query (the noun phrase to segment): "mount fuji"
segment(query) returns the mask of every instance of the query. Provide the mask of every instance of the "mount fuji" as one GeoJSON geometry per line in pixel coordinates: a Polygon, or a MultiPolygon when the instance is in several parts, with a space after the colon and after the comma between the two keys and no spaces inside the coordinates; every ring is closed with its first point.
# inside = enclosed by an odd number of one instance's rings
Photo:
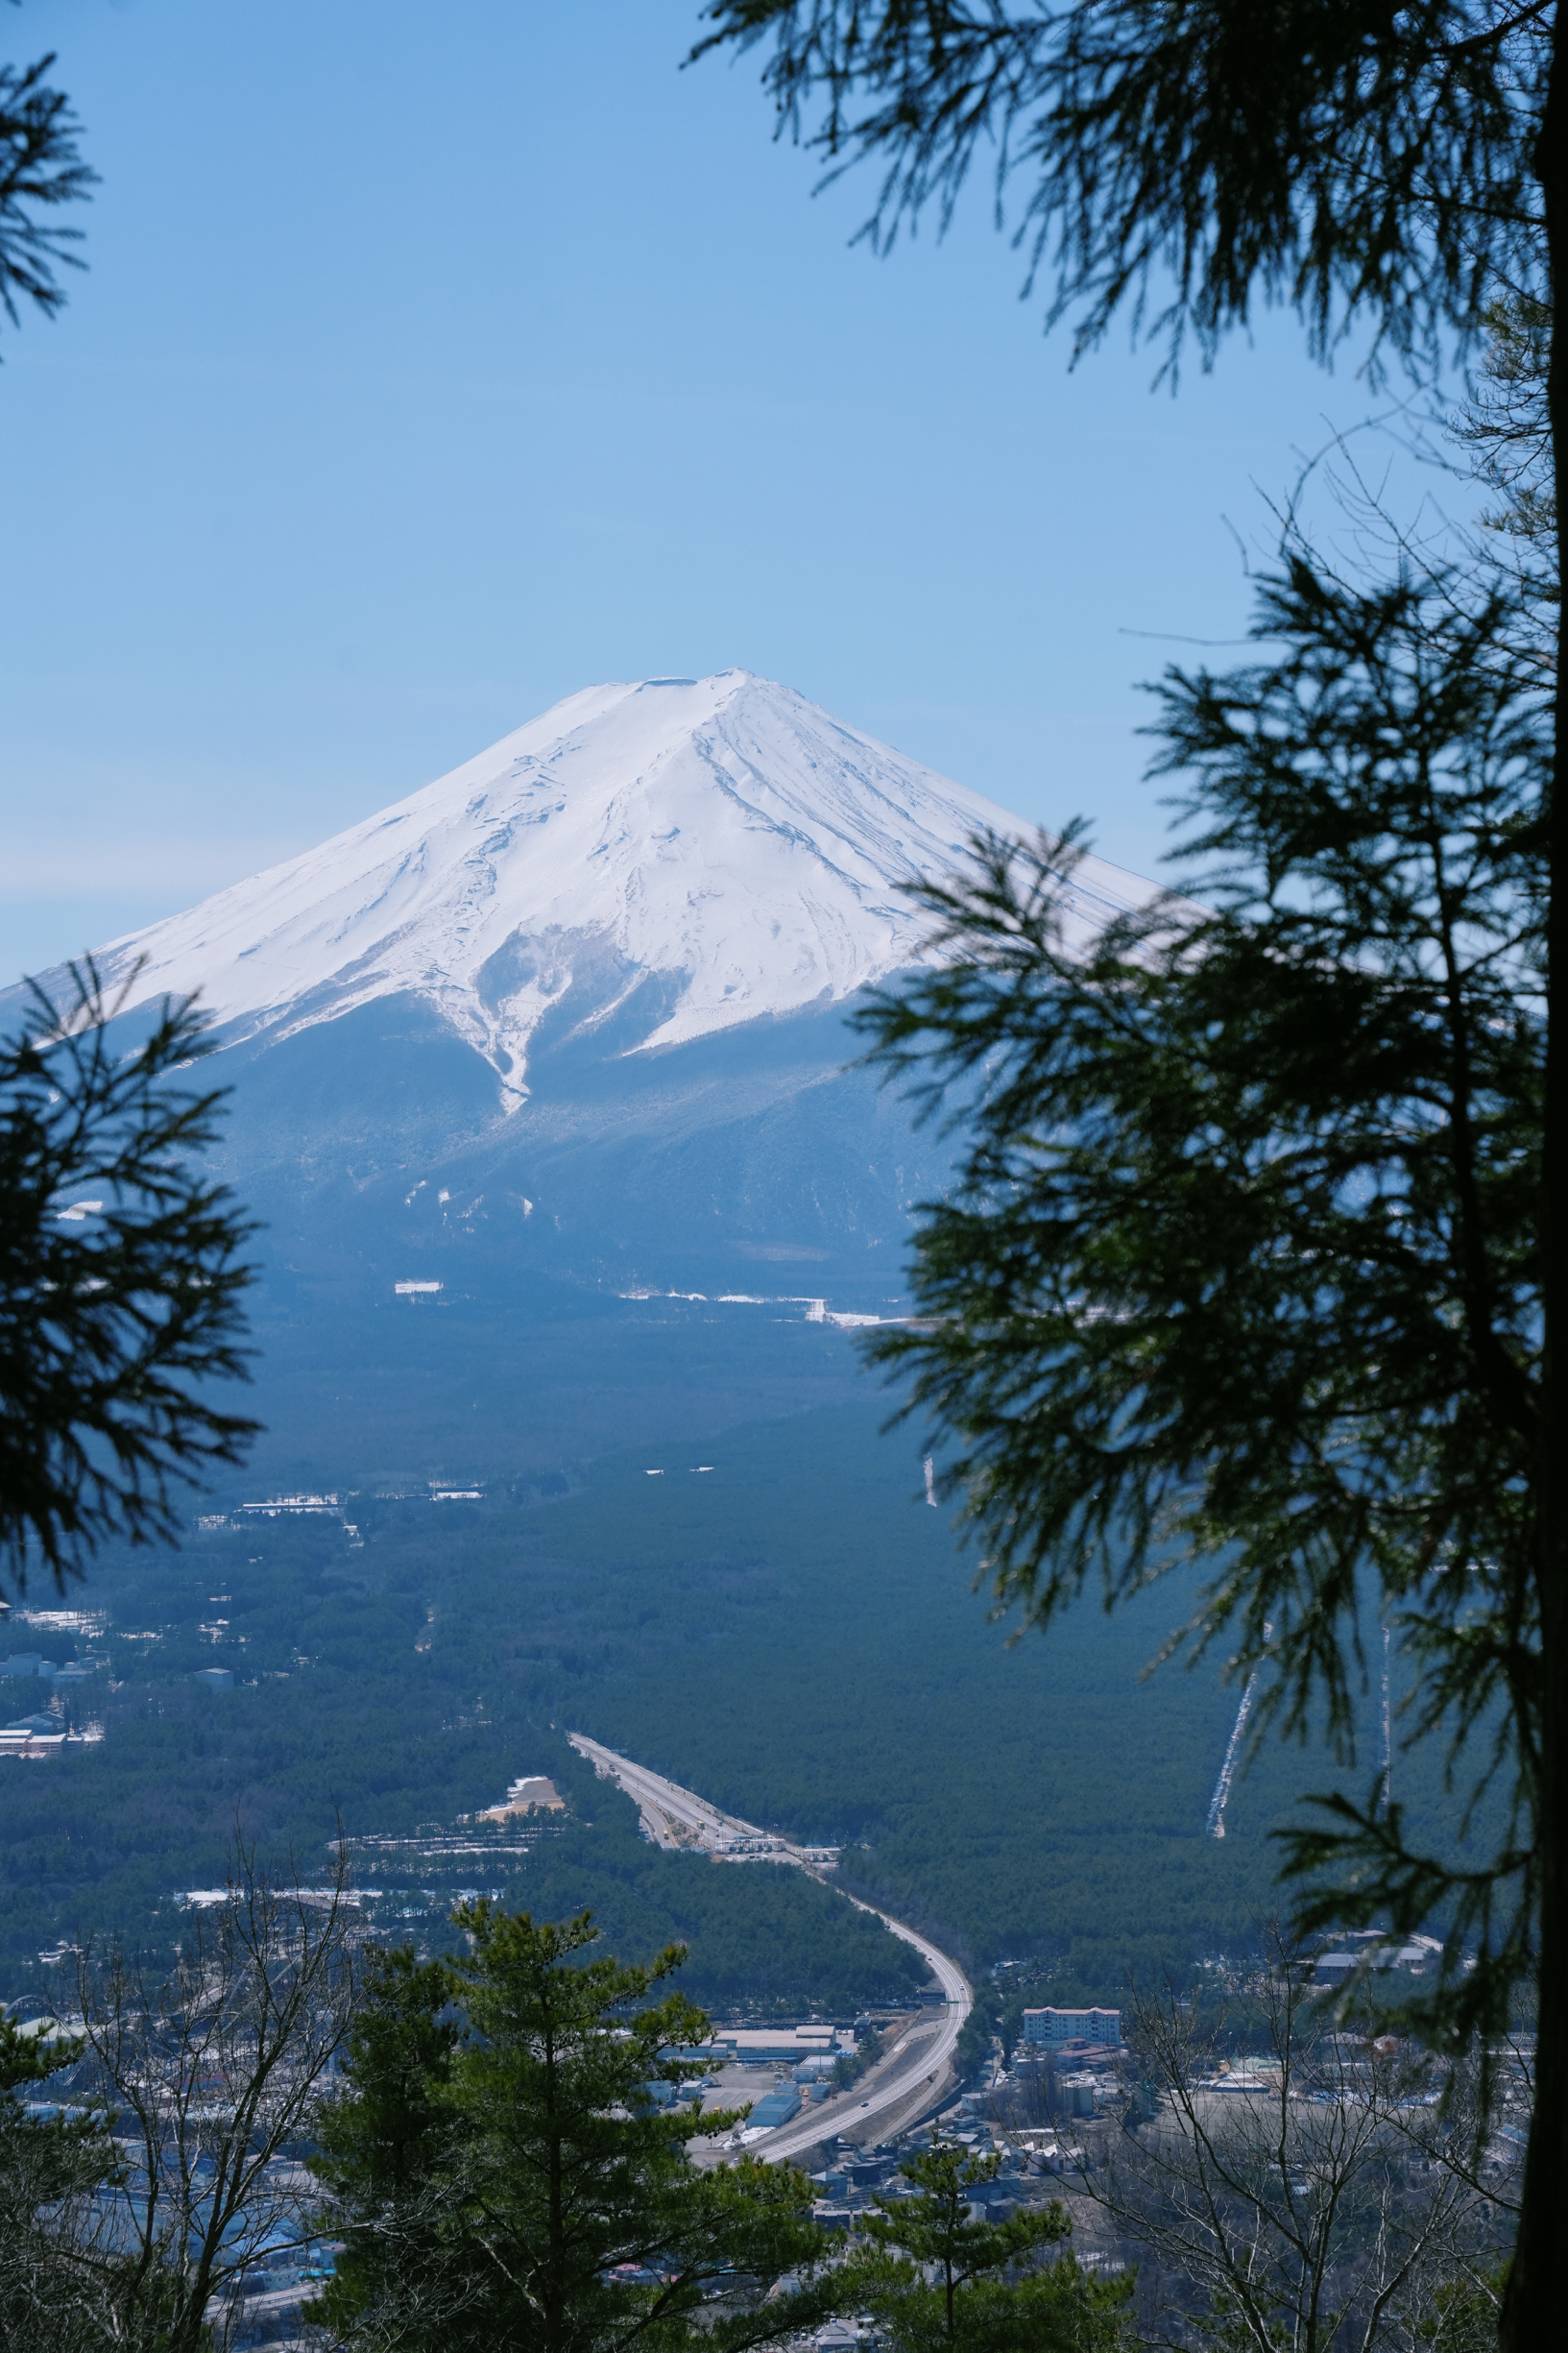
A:
{"type": "MultiPolygon", "coordinates": [[[[311,851],[110,946],[99,959],[112,986],[140,966],[130,1000],[200,992],[229,1042],[277,1041],[400,991],[421,1000],[496,1070],[504,1110],[526,1101],[529,1051],[542,1032],[623,1052],[679,1046],[757,1021],[837,1004],[920,957],[924,921],[898,893],[901,882],[955,863],[977,829],[1019,830],[1007,812],[836,721],[787,688],[735,670],[703,680],[662,679],[591,688],[569,697],[438,781],[311,851]]],[[[1090,859],[1076,881],[1074,918],[1087,929],[1146,894],[1133,878],[1090,859]]]]}
{"type": "MultiPolygon", "coordinates": [[[[266,1223],[256,1320],[278,1469],[332,1477],[423,1462],[480,1474],[669,1425],[701,1430],[848,1394],[856,1376],[839,1326],[898,1313],[912,1208],[947,1181],[949,1149],[858,1067],[845,1016],[861,991],[923,958],[926,922],[898,887],[915,875],[953,868],[977,830],[1021,831],[1008,812],[832,717],[786,687],[739,671],[599,686],[572,695],[444,777],[308,852],[103,949],[96,961],[130,1025],[165,995],[200,995],[232,1096],[218,1167],[266,1223]]],[[[1086,937],[1152,886],[1091,857],[1075,872],[1068,927],[1086,937]]]]}

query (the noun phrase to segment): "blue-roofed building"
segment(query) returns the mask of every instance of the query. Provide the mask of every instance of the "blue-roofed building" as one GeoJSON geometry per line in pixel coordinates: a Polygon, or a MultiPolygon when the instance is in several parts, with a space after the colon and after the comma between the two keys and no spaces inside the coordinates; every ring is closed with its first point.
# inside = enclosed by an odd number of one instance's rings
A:
{"type": "Polygon", "coordinates": [[[756,2103],[747,2122],[749,2128],[772,2130],[789,2122],[799,2113],[802,2104],[799,2093],[793,2086],[784,2086],[769,2094],[756,2103]]]}

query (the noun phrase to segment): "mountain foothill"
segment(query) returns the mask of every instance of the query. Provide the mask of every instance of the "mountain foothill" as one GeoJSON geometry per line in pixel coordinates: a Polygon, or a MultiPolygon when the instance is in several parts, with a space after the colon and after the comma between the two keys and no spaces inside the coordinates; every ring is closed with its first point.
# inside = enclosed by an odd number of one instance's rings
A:
{"type": "MultiPolygon", "coordinates": [[[[1008,813],[758,676],[598,686],[572,696],[439,780],[307,852],[98,952],[128,1037],[165,995],[200,995],[229,1104],[213,1166],[257,1218],[253,1403],[265,1434],[174,1556],[106,1555],[84,1592],[105,1669],[70,1705],[105,1735],[11,1780],[7,1955],[13,1970],[84,1926],[166,1924],[172,1892],[211,1879],[236,1817],[301,1854],[320,1849],[340,1805],[354,1834],[396,1837],[495,1805],[516,1775],[550,1771],[574,1797],[570,1825],[503,1880],[519,1901],[593,1904],[633,1944],[678,1932],[693,1943],[693,1990],[763,2004],[906,1995],[909,1955],[823,1891],[649,1851],[613,1799],[585,1788],[564,1734],[583,1730],[756,1821],[846,1847],[844,1878],[979,1961],[1034,1953],[1084,1996],[1114,1995],[1131,1954],[1200,1951],[1243,1933],[1288,1783],[1266,1770],[1232,1797],[1222,1847],[1202,1831],[1235,1701],[1212,1677],[1139,1678],[1178,1600],[1109,1622],[1085,1609],[1056,1643],[1009,1648],[976,1598],[947,1514],[928,1507],[918,1430],[883,1428],[890,1404],[859,1364],[855,1333],[905,1310],[905,1258],[918,1206],[949,1181],[950,1142],[856,1063],[856,1003],[930,953],[902,883],[953,865],[977,830],[1019,831],[1008,813]],[[288,1491],[347,1499],[321,1518],[262,1520],[242,1508],[288,1491]],[[1137,1770],[1100,1770],[1108,1737],[1137,1770]],[[433,1482],[476,1497],[431,1508],[433,1482]]],[[[1152,886],[1090,856],[1067,886],[1066,934],[1085,937],[1152,886]]]]}

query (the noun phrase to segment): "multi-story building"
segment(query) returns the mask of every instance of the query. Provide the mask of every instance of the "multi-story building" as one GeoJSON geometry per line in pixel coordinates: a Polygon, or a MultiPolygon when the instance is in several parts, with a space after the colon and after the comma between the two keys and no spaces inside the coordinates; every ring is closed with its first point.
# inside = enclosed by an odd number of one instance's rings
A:
{"type": "Polygon", "coordinates": [[[1116,2049],[1122,2045],[1121,2015],[1120,2009],[1085,2008],[1086,2009],[1046,2007],[1025,2009],[1023,2014],[1023,2031],[1025,2044],[1055,2050],[1066,2044],[1116,2049]]]}

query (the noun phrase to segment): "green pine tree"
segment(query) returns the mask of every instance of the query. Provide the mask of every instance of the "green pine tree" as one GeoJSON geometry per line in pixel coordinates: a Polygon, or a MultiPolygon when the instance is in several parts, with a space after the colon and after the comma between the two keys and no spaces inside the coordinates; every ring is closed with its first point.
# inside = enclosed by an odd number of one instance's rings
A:
{"type": "Polygon", "coordinates": [[[224,1090],[201,1083],[209,1026],[191,1001],[165,1000],[142,1040],[129,1049],[112,1028],[127,993],[107,1001],[91,959],[69,969],[70,996],[60,1006],[35,985],[24,1024],[0,1041],[0,1576],[20,1590],[40,1567],[61,1588],[107,1540],[174,1541],[181,1530],[181,1490],[199,1485],[214,1466],[240,1462],[259,1425],[220,1408],[216,1383],[250,1377],[243,1297],[256,1271],[240,1254],[254,1230],[226,1187],[204,1173],[201,1156],[217,1139],[224,1090]],[[60,1204],[94,1196],[91,1215],[63,1220],[60,1204]]]}
{"type": "Polygon", "coordinates": [[[1157,900],[1079,951],[1062,928],[1077,840],[981,841],[968,876],[920,887],[949,956],[865,1013],[882,1068],[912,1079],[929,1107],[951,1096],[970,1120],[961,1180],[916,1232],[915,1320],[873,1344],[944,1432],[995,1597],[1044,1628],[1091,1582],[1115,1601],[1187,1556],[1210,1570],[1189,1638],[1230,1647],[1237,1671],[1261,1676],[1253,1719],[1301,1734],[1325,1721],[1349,1753],[1368,1602],[1421,1669],[1408,1734],[1442,1738],[1477,1807],[1469,1852],[1415,1839],[1379,1772],[1360,1804],[1340,1795],[1287,1849],[1313,1887],[1302,1925],[1439,1922],[1449,1933],[1442,1973],[1411,2014],[1440,2040],[1497,2035],[1532,1960],[1546,1855],[1536,1442],[1542,1419],[1543,840],[1535,823],[1552,725],[1511,583],[1435,576],[1347,583],[1297,544],[1258,594],[1265,659],[1227,674],[1170,672],[1161,691],[1162,770],[1184,779],[1197,898],[1157,900]]]}
{"type": "Polygon", "coordinates": [[[121,2155],[102,2116],[31,2116],[25,2096],[81,2056],[82,2045],[47,2031],[27,2033],[0,2009],[0,2353],[86,2353],[115,2341],[117,2262],[90,2229],[81,2228],[84,2210],[90,2218],[100,2197],[122,2174],[121,2155]]]}
{"type": "MultiPolygon", "coordinates": [[[[361,2003],[344,2055],[350,2095],[323,2110],[313,2169],[348,2220],[343,2252],[313,2311],[324,2326],[350,2335],[360,2316],[446,2299],[443,2273],[450,2253],[446,2201],[431,2193],[451,2171],[459,2138],[458,2119],[445,2099],[462,2029],[450,2009],[450,1975],[440,1961],[420,1962],[408,1947],[367,1955],[361,2003]]],[[[455,2325],[446,2341],[452,2353],[472,2339],[455,2325]]]]}
{"type": "MultiPolygon", "coordinates": [[[[1378,822],[1446,727],[1443,750],[1478,783],[1495,749],[1485,692],[1466,711],[1463,667],[1445,661],[1408,697],[1409,590],[1364,600],[1341,691],[1289,714],[1208,681],[1173,717],[1201,757],[1273,777],[1270,824],[1252,833],[1271,920],[1256,924],[1256,1090],[1207,1083],[1247,1026],[1242,997],[1191,1038],[1197,1081],[1188,1085],[1157,989],[1098,967],[1114,1079],[1097,1101],[1099,1147],[1126,1180],[1121,1228],[1074,1301],[1072,1188],[1035,1189],[1036,1218],[1012,1214],[1032,1142],[1049,1157],[1065,1089],[992,1088],[983,1058],[964,1067],[978,1088],[1040,1116],[1015,1147],[1001,1132],[964,1208],[975,1221],[994,1200],[1009,1233],[960,1307],[954,1220],[926,1254],[922,1308],[960,1318],[976,1378],[1014,1419],[1019,1455],[991,1494],[1040,1474],[1036,1530],[1097,1445],[1121,1510],[1130,1452],[1170,1465],[1153,1396],[1194,1434],[1215,1383],[1215,1443],[1185,1458],[1213,1503],[1208,1552],[1234,1541],[1253,1566],[1246,1644],[1288,1605],[1297,1658],[1315,1643],[1328,1683],[1360,1668],[1336,1492],[1354,1481],[1363,1398],[1370,1402],[1366,1543],[1353,1548],[1412,1615],[1436,1598],[1426,1712],[1475,1722],[1441,1582],[1490,1576],[1484,1523],[1508,1522],[1508,1598],[1484,1601],[1476,1683],[1505,1710],[1523,1793],[1519,1843],[1462,1882],[1408,1856],[1396,1820],[1345,1824],[1363,1892],[1378,1881],[1402,1918],[1452,1901],[1487,1938],[1491,2001],[1514,1971],[1539,1979],[1538,2097],[1501,2336],[1515,2353],[1555,2332],[1568,2179],[1568,1245],[1554,1214],[1568,1170],[1568,834],[1559,815],[1568,730],[1556,528],[1568,459],[1568,389],[1552,300],[1568,271],[1568,66],[1552,0],[707,0],[697,50],[759,51],[780,130],[807,139],[833,177],[863,160],[878,174],[865,236],[881,251],[929,210],[945,228],[977,164],[1036,274],[1054,277],[1049,320],[1073,316],[1081,353],[1120,317],[1165,347],[1171,372],[1194,337],[1206,358],[1261,305],[1292,307],[1321,357],[1357,327],[1428,378],[1512,312],[1526,396],[1504,481],[1535,615],[1511,617],[1515,645],[1539,650],[1540,609],[1557,603],[1553,707],[1519,763],[1529,786],[1504,826],[1446,841],[1447,812],[1417,813],[1379,846],[1378,822]],[[1401,1002],[1387,922],[1411,940],[1399,878],[1413,855],[1425,902],[1507,898],[1518,926],[1476,960],[1464,925],[1449,927],[1463,973],[1449,975],[1451,1068],[1405,1095],[1410,1156],[1376,1083],[1435,1007],[1431,968],[1411,967],[1406,1037],[1396,1046],[1385,1019],[1401,1002]],[[1444,1415],[1452,1475],[1391,1565],[1381,1486],[1398,1487],[1391,1425],[1358,1372],[1386,1369],[1419,1455],[1444,1415]],[[1414,1304],[1431,1377],[1396,1323],[1318,1351],[1318,1388],[1306,1419],[1280,1395],[1306,1365],[1296,1310],[1331,1334],[1341,1310],[1384,1275],[1414,1304]],[[1283,1579],[1255,1545],[1247,1443],[1265,1483],[1293,1448],[1302,1540],[1283,1579]],[[1106,1356],[1091,1322],[1168,1282],[1165,1333],[1133,1306],[1151,1378],[1124,1349],[1126,1420],[1096,1376],[1106,1356]],[[1276,1214],[1315,1112],[1321,1169],[1343,1151],[1374,1201],[1325,1187],[1312,1231],[1276,1214]],[[1335,985],[1316,990],[1283,901],[1288,889],[1328,894],[1335,985]],[[1169,1045],[1122,1136],[1106,1111],[1137,1059],[1140,1027],[1169,1045]],[[1451,1198],[1412,1203],[1407,1254],[1394,1201],[1422,1155],[1436,1169],[1449,1151],[1451,1198]],[[1338,724],[1359,685],[1388,686],[1383,732],[1355,743],[1338,724]],[[1256,1116],[1284,1093],[1266,1057],[1275,1044],[1305,1088],[1282,1125],[1256,1116]],[[1501,1033],[1467,1029],[1490,954],[1501,1033]],[[1430,1215],[1451,1221],[1452,1291],[1441,1305],[1430,1215]],[[1059,1365],[1083,1363],[1083,1417],[1064,1428],[1059,1365]],[[1210,1348],[1233,1276],[1239,1354],[1210,1348]],[[1313,767],[1315,716],[1342,765],[1331,788],[1313,767]],[[1344,1089],[1327,1081],[1339,1019],[1349,1022],[1344,1089]],[[1363,1110],[1392,1148],[1384,1161],[1355,1135],[1363,1110]],[[1136,1163],[1156,1147],[1147,1214],[1139,1210],[1136,1163]],[[1517,1154],[1514,1201],[1503,1174],[1502,1130],[1517,1154]],[[1020,1346],[1037,1304],[1053,1336],[1020,1346]],[[1235,1407],[1258,1375],[1248,1442],[1235,1407]],[[987,1316],[999,1340],[994,1371],[981,1369],[987,1316]],[[1303,1023],[1325,1023],[1317,1073],[1303,1023]],[[1486,1079],[1473,1091],[1463,1066],[1474,1047],[1486,1079]],[[1032,1368],[1054,1397],[1031,1411],[1032,1368]],[[1187,1266],[1173,1245],[1184,1192],[1187,1266]]],[[[1021,973],[1057,851],[1049,845],[1015,897],[988,866],[953,910],[956,953],[979,943],[1021,973]]],[[[1082,1530],[1101,1513],[1091,1487],[1038,1590],[1049,1597],[1075,1583],[1082,1530]]],[[[1194,939],[1183,1018],[1197,1011],[1212,936],[1194,939]]],[[[1219,944],[1230,982],[1246,980],[1236,928],[1219,944]]],[[[975,1435],[958,1381],[950,1429],[962,1444],[975,1435]]]]}
{"type": "Polygon", "coordinates": [[[736,2353],[836,2310],[844,2292],[825,2267],[831,2244],[809,2217],[810,2186],[796,2170],[746,2160],[701,2171],[687,2158],[691,2139],[737,2124],[743,2110],[705,2118],[661,2107],[653,2088],[686,2072],[665,2050],[706,2041],[709,2020],[679,1993],[657,1994],[686,1955],[674,1946],[641,1968],[591,1954],[598,1934],[588,1913],[560,1926],[496,1911],[483,1901],[457,1912],[472,1951],[454,1966],[393,1956],[374,1968],[349,2057],[350,2093],[324,2129],[319,2171],[342,2218],[348,2245],[341,2269],[313,2310],[349,2345],[557,2353],[670,2352],[699,2340],[712,2353],[736,2353]],[[784,2294],[769,2294],[786,2273],[797,2283],[784,2294]]]}
{"type": "Polygon", "coordinates": [[[1000,2158],[971,2156],[959,2143],[938,2138],[930,2148],[900,2169],[916,2190],[886,2214],[873,2212],[860,2220],[859,2231],[876,2251],[863,2272],[862,2299],[883,2323],[901,2353],[943,2353],[943,2348],[961,2347],[968,2353],[1083,2353],[1123,2342],[1122,2315],[1133,2290],[1130,2278],[1097,2281],[1066,2251],[1048,2264],[1040,2258],[1070,2236],[1071,2222],[1059,2200],[1001,2222],[977,2218],[974,2194],[998,2177],[1000,2158]]]}

